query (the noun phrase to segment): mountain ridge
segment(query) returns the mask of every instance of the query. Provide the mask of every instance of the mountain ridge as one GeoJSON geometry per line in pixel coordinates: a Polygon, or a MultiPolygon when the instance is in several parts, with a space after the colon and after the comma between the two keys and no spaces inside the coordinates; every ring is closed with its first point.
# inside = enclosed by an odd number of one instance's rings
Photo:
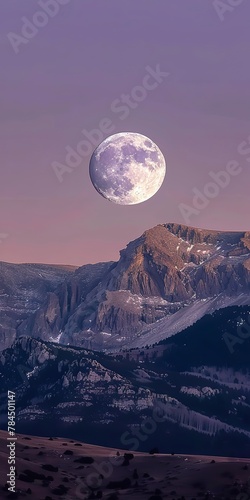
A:
{"type": "Polygon", "coordinates": [[[44,301],[32,313],[17,325],[16,336],[27,334],[49,340],[96,349],[117,349],[137,340],[138,334],[142,343],[143,332],[152,326],[152,331],[159,321],[166,318],[166,325],[174,315],[185,308],[183,326],[187,325],[193,307],[197,304],[197,309],[201,310],[199,304],[208,301],[204,312],[208,314],[211,303],[211,310],[232,304],[250,304],[250,231],[226,231],[206,230],[175,223],[165,223],[147,230],[121,250],[118,262],[109,262],[82,266],[63,278],[58,286],[46,292],[44,301]]]}
{"type": "Polygon", "coordinates": [[[210,316],[205,316],[194,325],[153,347],[140,348],[109,354],[71,346],[66,346],[28,337],[20,338],[0,355],[0,377],[2,390],[0,396],[1,422],[6,423],[6,390],[13,390],[16,395],[16,407],[19,432],[25,432],[43,435],[49,426],[51,434],[79,438],[96,444],[117,446],[126,429],[131,430],[152,414],[155,408],[161,409],[165,416],[164,425],[146,442],[140,444],[140,450],[146,450],[160,442],[162,451],[171,452],[173,445],[178,452],[199,453],[208,449],[208,453],[232,455],[244,452],[244,456],[249,456],[250,433],[248,420],[250,404],[249,377],[249,337],[237,344],[232,355],[223,337],[226,332],[235,334],[240,319],[249,322],[249,308],[234,306],[217,311],[210,316]]]}

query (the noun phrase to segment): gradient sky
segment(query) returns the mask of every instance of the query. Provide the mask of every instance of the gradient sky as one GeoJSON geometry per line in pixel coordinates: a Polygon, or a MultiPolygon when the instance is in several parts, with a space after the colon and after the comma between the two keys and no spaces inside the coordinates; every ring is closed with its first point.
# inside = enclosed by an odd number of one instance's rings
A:
{"type": "Polygon", "coordinates": [[[250,35],[249,29],[250,3],[245,0],[231,12],[226,12],[224,22],[220,20],[213,6],[212,0],[71,0],[26,44],[21,44],[19,54],[15,53],[7,36],[10,31],[21,35],[23,15],[31,20],[36,11],[41,9],[36,0],[9,0],[1,3],[0,47],[1,63],[1,101],[0,126],[1,148],[0,221],[0,260],[15,262],[63,263],[80,265],[118,258],[120,249],[146,229],[160,223],[171,222],[185,223],[179,208],[180,203],[192,204],[193,188],[203,189],[210,180],[209,171],[224,170],[229,160],[238,160],[242,170],[200,213],[191,217],[190,225],[211,229],[226,230],[249,230],[249,163],[237,151],[238,145],[250,136],[250,78],[249,57],[250,35]],[[100,120],[106,117],[112,121],[113,132],[134,131],[148,136],[158,144],[165,156],[167,163],[167,176],[161,189],[152,199],[142,204],[126,207],[107,202],[92,187],[88,173],[88,165],[91,153],[84,157],[81,164],[59,182],[51,166],[54,161],[64,162],[67,144],[74,148],[83,137],[80,130],[98,128],[100,120]],[[170,75],[154,90],[122,121],[119,114],[112,112],[111,103],[141,83],[148,65],[154,68],[157,64],[170,75]]]}

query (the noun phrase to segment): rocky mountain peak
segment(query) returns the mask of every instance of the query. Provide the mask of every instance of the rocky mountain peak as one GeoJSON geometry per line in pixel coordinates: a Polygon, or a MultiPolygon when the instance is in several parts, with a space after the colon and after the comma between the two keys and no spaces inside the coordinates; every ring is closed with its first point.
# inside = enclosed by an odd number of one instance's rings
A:
{"type": "MultiPolygon", "coordinates": [[[[173,316],[183,309],[187,317],[190,311],[199,308],[197,304],[207,302],[209,311],[209,302],[219,298],[214,307],[225,307],[230,300],[230,304],[237,304],[240,296],[242,305],[249,302],[250,267],[250,232],[224,232],[205,230],[174,223],[167,223],[158,225],[146,231],[138,238],[131,242],[120,253],[119,262],[102,263],[80,268],[64,280],[57,288],[46,293],[43,305],[39,308],[17,327],[17,335],[29,335],[46,340],[100,349],[128,344],[132,340],[145,329],[166,317],[173,316]]],[[[185,325],[183,317],[181,321],[185,325]]]]}
{"type": "Polygon", "coordinates": [[[227,231],[207,230],[184,225],[180,224],[172,223],[167,223],[163,225],[168,231],[187,242],[194,244],[197,243],[206,243],[215,244],[222,241],[233,244],[239,244],[241,239],[248,233],[241,232],[227,231]]]}
{"type": "Polygon", "coordinates": [[[182,261],[176,253],[177,237],[166,230],[165,226],[159,225],[151,229],[144,232],[141,237],[128,244],[128,246],[120,252],[121,257],[119,264],[130,272],[141,270],[146,270],[149,261],[153,261],[162,267],[164,266],[171,266],[173,263],[181,265],[182,261]]]}
{"type": "Polygon", "coordinates": [[[119,260],[101,283],[91,293],[87,298],[88,305],[84,304],[80,305],[77,314],[77,321],[79,326],[79,315],[85,318],[81,324],[81,333],[86,328],[90,318],[91,328],[87,338],[92,342],[98,338],[97,333],[101,332],[112,337],[105,337],[105,343],[109,344],[113,335],[122,336],[125,340],[141,331],[148,324],[156,322],[162,318],[176,313],[184,307],[186,311],[198,301],[210,301],[221,295],[220,305],[228,303],[226,297],[230,298],[249,293],[249,258],[249,233],[239,232],[222,232],[211,230],[205,230],[172,223],[158,225],[144,232],[140,237],[129,243],[125,249],[121,251],[119,260]],[[87,319],[84,312],[91,309],[93,315],[87,319]]]}

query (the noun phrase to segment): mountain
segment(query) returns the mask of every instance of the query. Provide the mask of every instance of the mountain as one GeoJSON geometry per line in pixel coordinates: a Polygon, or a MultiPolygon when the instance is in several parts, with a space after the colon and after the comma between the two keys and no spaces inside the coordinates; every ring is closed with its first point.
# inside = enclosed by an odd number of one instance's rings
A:
{"type": "Polygon", "coordinates": [[[71,318],[74,314],[80,304],[85,303],[87,297],[90,291],[96,288],[96,287],[112,268],[113,262],[101,263],[91,265],[86,265],[79,268],[66,279],[63,280],[54,291],[46,294],[42,307],[38,308],[35,313],[30,315],[26,320],[22,322],[17,329],[17,335],[32,335],[32,337],[52,341],[61,342],[62,333],[66,327],[71,322],[71,318]]]}
{"type": "Polygon", "coordinates": [[[18,326],[44,303],[44,299],[47,294],[52,293],[57,287],[61,283],[74,272],[75,267],[71,266],[48,265],[38,264],[11,264],[0,261],[0,310],[1,314],[0,325],[0,344],[1,348],[5,348],[12,344],[16,337],[18,326]]]}
{"type": "MultiPolygon", "coordinates": [[[[65,316],[60,309],[56,317],[63,316],[61,343],[97,349],[112,349],[134,345],[143,346],[153,340],[151,333],[155,329],[161,329],[158,340],[170,334],[174,334],[194,322],[205,314],[226,306],[234,304],[242,305],[250,303],[250,233],[208,231],[175,224],[163,224],[146,231],[141,237],[132,242],[123,250],[117,263],[112,263],[96,285],[87,289],[77,307],[69,307],[65,316]]],[[[29,334],[46,339],[58,335],[59,325],[43,320],[54,313],[54,301],[47,300],[29,324],[29,334]]],[[[67,289],[54,294],[61,297],[63,304],[67,301],[67,289]]],[[[27,333],[21,326],[20,334],[27,333]]]]}
{"type": "MultiPolygon", "coordinates": [[[[200,318],[218,309],[232,305],[250,305],[250,232],[229,232],[209,231],[171,223],[159,225],[144,232],[142,236],[131,242],[121,251],[119,261],[86,266],[81,267],[69,275],[53,289],[45,292],[43,303],[37,303],[16,327],[16,337],[25,335],[91,349],[102,350],[116,350],[127,346],[142,347],[175,334],[191,325],[200,318]]],[[[1,348],[11,344],[6,341],[7,335],[13,340],[14,336],[13,327],[10,331],[6,330],[5,339],[1,348]]],[[[31,293],[37,294],[36,285],[31,293]]]]}
{"type": "Polygon", "coordinates": [[[233,307],[222,309],[204,317],[194,325],[155,346],[144,349],[132,349],[110,354],[45,342],[25,337],[18,339],[12,346],[1,353],[0,362],[0,378],[2,391],[0,396],[1,422],[6,427],[6,391],[10,390],[16,393],[16,410],[17,432],[46,435],[48,427],[52,436],[65,436],[104,446],[123,447],[146,451],[156,446],[163,452],[202,453],[230,456],[249,456],[250,444],[249,418],[250,412],[250,378],[249,363],[250,335],[243,335],[231,353],[225,339],[225,334],[235,335],[250,330],[244,327],[249,323],[249,306],[233,307]]]}

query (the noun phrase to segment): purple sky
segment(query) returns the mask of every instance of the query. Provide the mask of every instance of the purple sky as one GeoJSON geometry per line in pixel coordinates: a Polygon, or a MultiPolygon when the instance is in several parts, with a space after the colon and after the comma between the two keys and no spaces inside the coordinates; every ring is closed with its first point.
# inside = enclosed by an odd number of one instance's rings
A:
{"type": "Polygon", "coordinates": [[[146,229],[160,223],[171,222],[186,223],[179,209],[180,202],[191,205],[195,186],[202,191],[211,178],[208,172],[224,170],[230,160],[238,160],[242,171],[200,212],[191,216],[189,225],[220,230],[249,230],[249,162],[237,152],[238,145],[250,136],[250,103],[249,96],[250,80],[249,57],[250,34],[249,29],[250,3],[245,0],[231,12],[226,12],[224,22],[220,21],[211,0],[105,0],[72,0],[66,5],[61,5],[58,13],[26,44],[19,44],[19,54],[15,53],[7,36],[10,31],[21,35],[23,15],[29,19],[41,8],[36,0],[9,0],[1,5],[0,49],[1,59],[1,94],[0,133],[1,141],[0,260],[12,262],[32,262],[81,264],[107,260],[116,260],[120,249],[146,229]],[[88,173],[88,165],[91,153],[83,158],[80,166],[63,176],[63,182],[59,182],[51,165],[54,161],[65,162],[66,146],[75,147],[83,137],[81,130],[97,128],[104,117],[111,119],[114,133],[125,131],[139,132],[151,138],[161,149],[167,161],[167,176],[161,189],[152,199],[142,204],[127,207],[106,202],[92,187],[88,173]],[[155,68],[157,64],[170,75],[154,90],[123,120],[111,110],[111,104],[124,93],[130,94],[134,87],[141,84],[146,73],[146,65],[155,68]],[[4,239],[1,234],[9,234],[4,239]]]}

